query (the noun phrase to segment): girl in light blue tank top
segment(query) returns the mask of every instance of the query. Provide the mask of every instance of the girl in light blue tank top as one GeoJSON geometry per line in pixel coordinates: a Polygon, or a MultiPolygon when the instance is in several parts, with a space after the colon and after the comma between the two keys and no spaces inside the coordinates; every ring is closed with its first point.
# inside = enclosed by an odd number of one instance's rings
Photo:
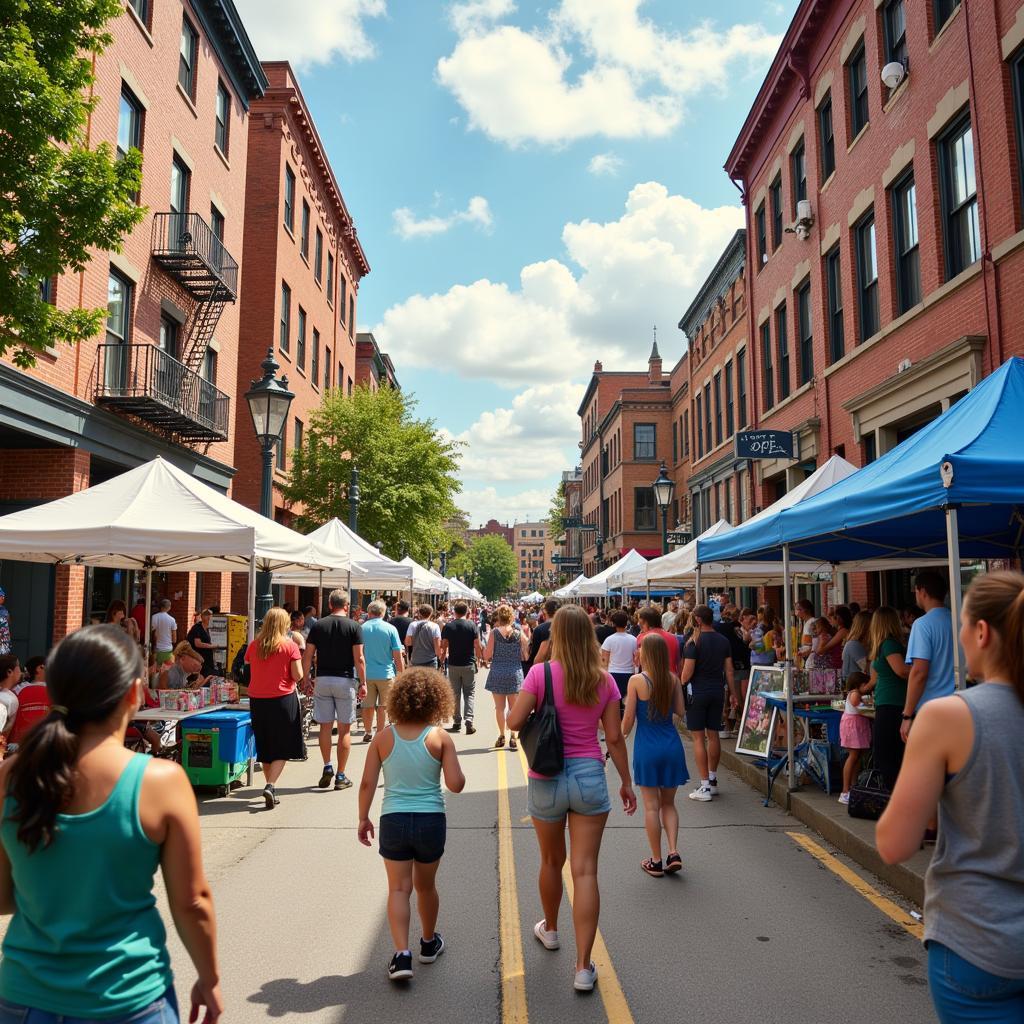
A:
{"type": "Polygon", "coordinates": [[[454,699],[449,683],[436,669],[415,666],[398,675],[387,697],[387,713],[392,725],[375,736],[368,753],[359,792],[359,841],[369,847],[376,831],[369,815],[382,770],[384,775],[385,791],[377,839],[388,877],[388,921],[396,949],[387,969],[392,981],[412,979],[412,953],[409,947],[410,895],[415,886],[422,931],[418,961],[432,964],[446,947],[435,927],[440,904],[434,881],[446,842],[445,804],[441,788],[442,773],[449,791],[460,793],[466,784],[451,736],[437,727],[454,713],[454,699]]]}

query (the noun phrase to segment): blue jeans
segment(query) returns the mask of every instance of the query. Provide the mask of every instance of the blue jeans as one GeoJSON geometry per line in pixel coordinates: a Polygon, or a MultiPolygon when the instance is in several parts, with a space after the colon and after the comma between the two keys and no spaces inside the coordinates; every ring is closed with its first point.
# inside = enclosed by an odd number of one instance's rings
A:
{"type": "Polygon", "coordinates": [[[569,812],[590,816],[610,813],[611,806],[603,761],[591,758],[566,758],[563,772],[554,777],[538,779],[530,777],[528,781],[528,812],[530,816],[542,821],[552,822],[563,821],[569,812]]]}
{"type": "MultiPolygon", "coordinates": [[[[180,1019],[177,1000],[173,987],[169,987],[163,996],[148,1006],[132,1013],[110,1018],[101,1018],[102,1024],[179,1024],[180,1019]]],[[[0,1024],[100,1024],[96,1019],[57,1014],[7,1002],[0,998],[0,1024]]]]}
{"type": "Polygon", "coordinates": [[[941,943],[931,940],[928,944],[928,970],[931,995],[941,1024],[1018,1024],[1024,1020],[1024,979],[1010,979],[995,975],[975,966],[941,943]]]}

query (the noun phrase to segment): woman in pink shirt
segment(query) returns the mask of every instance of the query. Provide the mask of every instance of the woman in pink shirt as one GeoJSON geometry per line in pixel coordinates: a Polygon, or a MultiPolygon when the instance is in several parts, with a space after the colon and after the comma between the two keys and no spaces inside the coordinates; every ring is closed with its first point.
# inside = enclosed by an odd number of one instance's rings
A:
{"type": "MultiPolygon", "coordinates": [[[[535,937],[549,950],[559,949],[557,922],[563,892],[562,871],[566,858],[565,828],[568,820],[570,848],[570,867],[574,885],[573,918],[577,950],[574,989],[592,991],[598,976],[591,955],[597,929],[600,899],[597,874],[599,849],[611,807],[598,731],[602,724],[608,748],[621,780],[620,794],[625,812],[632,815],[637,807],[619,715],[619,690],[610,674],[602,668],[600,651],[590,619],[582,608],[569,604],[556,611],[550,634],[552,687],[565,758],[564,770],[557,776],[547,777],[529,771],[528,806],[540,847],[541,859],[539,886],[545,917],[534,926],[535,937]]],[[[517,732],[544,696],[545,666],[539,663],[529,671],[515,705],[508,715],[508,727],[517,732]]]]}

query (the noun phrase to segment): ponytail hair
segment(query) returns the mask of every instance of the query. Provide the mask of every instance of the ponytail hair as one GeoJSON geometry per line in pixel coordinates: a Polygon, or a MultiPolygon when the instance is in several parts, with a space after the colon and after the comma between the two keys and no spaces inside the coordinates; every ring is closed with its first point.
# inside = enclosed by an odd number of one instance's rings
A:
{"type": "Polygon", "coordinates": [[[963,617],[970,622],[985,621],[998,638],[998,660],[1006,672],[1020,700],[1024,704],[1024,574],[1014,571],[999,571],[977,576],[970,586],[964,600],[963,617]]]}
{"type": "Polygon", "coordinates": [[[74,792],[80,730],[85,725],[106,720],[114,713],[133,683],[146,675],[139,647],[119,625],[89,625],[68,636],[53,649],[46,663],[46,685],[53,704],[49,714],[28,732],[9,768],[7,793],[14,805],[11,819],[18,825],[17,838],[32,852],[50,846],[57,833],[57,815],[67,806],[74,792]]]}

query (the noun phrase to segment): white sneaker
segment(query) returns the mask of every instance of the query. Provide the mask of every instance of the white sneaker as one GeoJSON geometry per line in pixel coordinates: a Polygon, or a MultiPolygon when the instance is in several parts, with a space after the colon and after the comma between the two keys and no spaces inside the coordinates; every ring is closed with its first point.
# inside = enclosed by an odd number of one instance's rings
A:
{"type": "Polygon", "coordinates": [[[547,950],[558,950],[560,947],[560,943],[557,930],[545,930],[546,920],[544,919],[536,923],[533,930],[536,938],[547,950]]]}
{"type": "Polygon", "coordinates": [[[848,805],[850,801],[850,796],[849,792],[844,792],[839,795],[838,802],[841,804],[848,805]]]}
{"type": "Polygon", "coordinates": [[[574,983],[574,988],[578,991],[592,991],[597,981],[597,966],[592,960],[589,967],[575,972],[574,983]]]}
{"type": "Polygon", "coordinates": [[[690,800],[705,802],[710,802],[713,798],[712,788],[701,785],[688,794],[690,800]]]}

